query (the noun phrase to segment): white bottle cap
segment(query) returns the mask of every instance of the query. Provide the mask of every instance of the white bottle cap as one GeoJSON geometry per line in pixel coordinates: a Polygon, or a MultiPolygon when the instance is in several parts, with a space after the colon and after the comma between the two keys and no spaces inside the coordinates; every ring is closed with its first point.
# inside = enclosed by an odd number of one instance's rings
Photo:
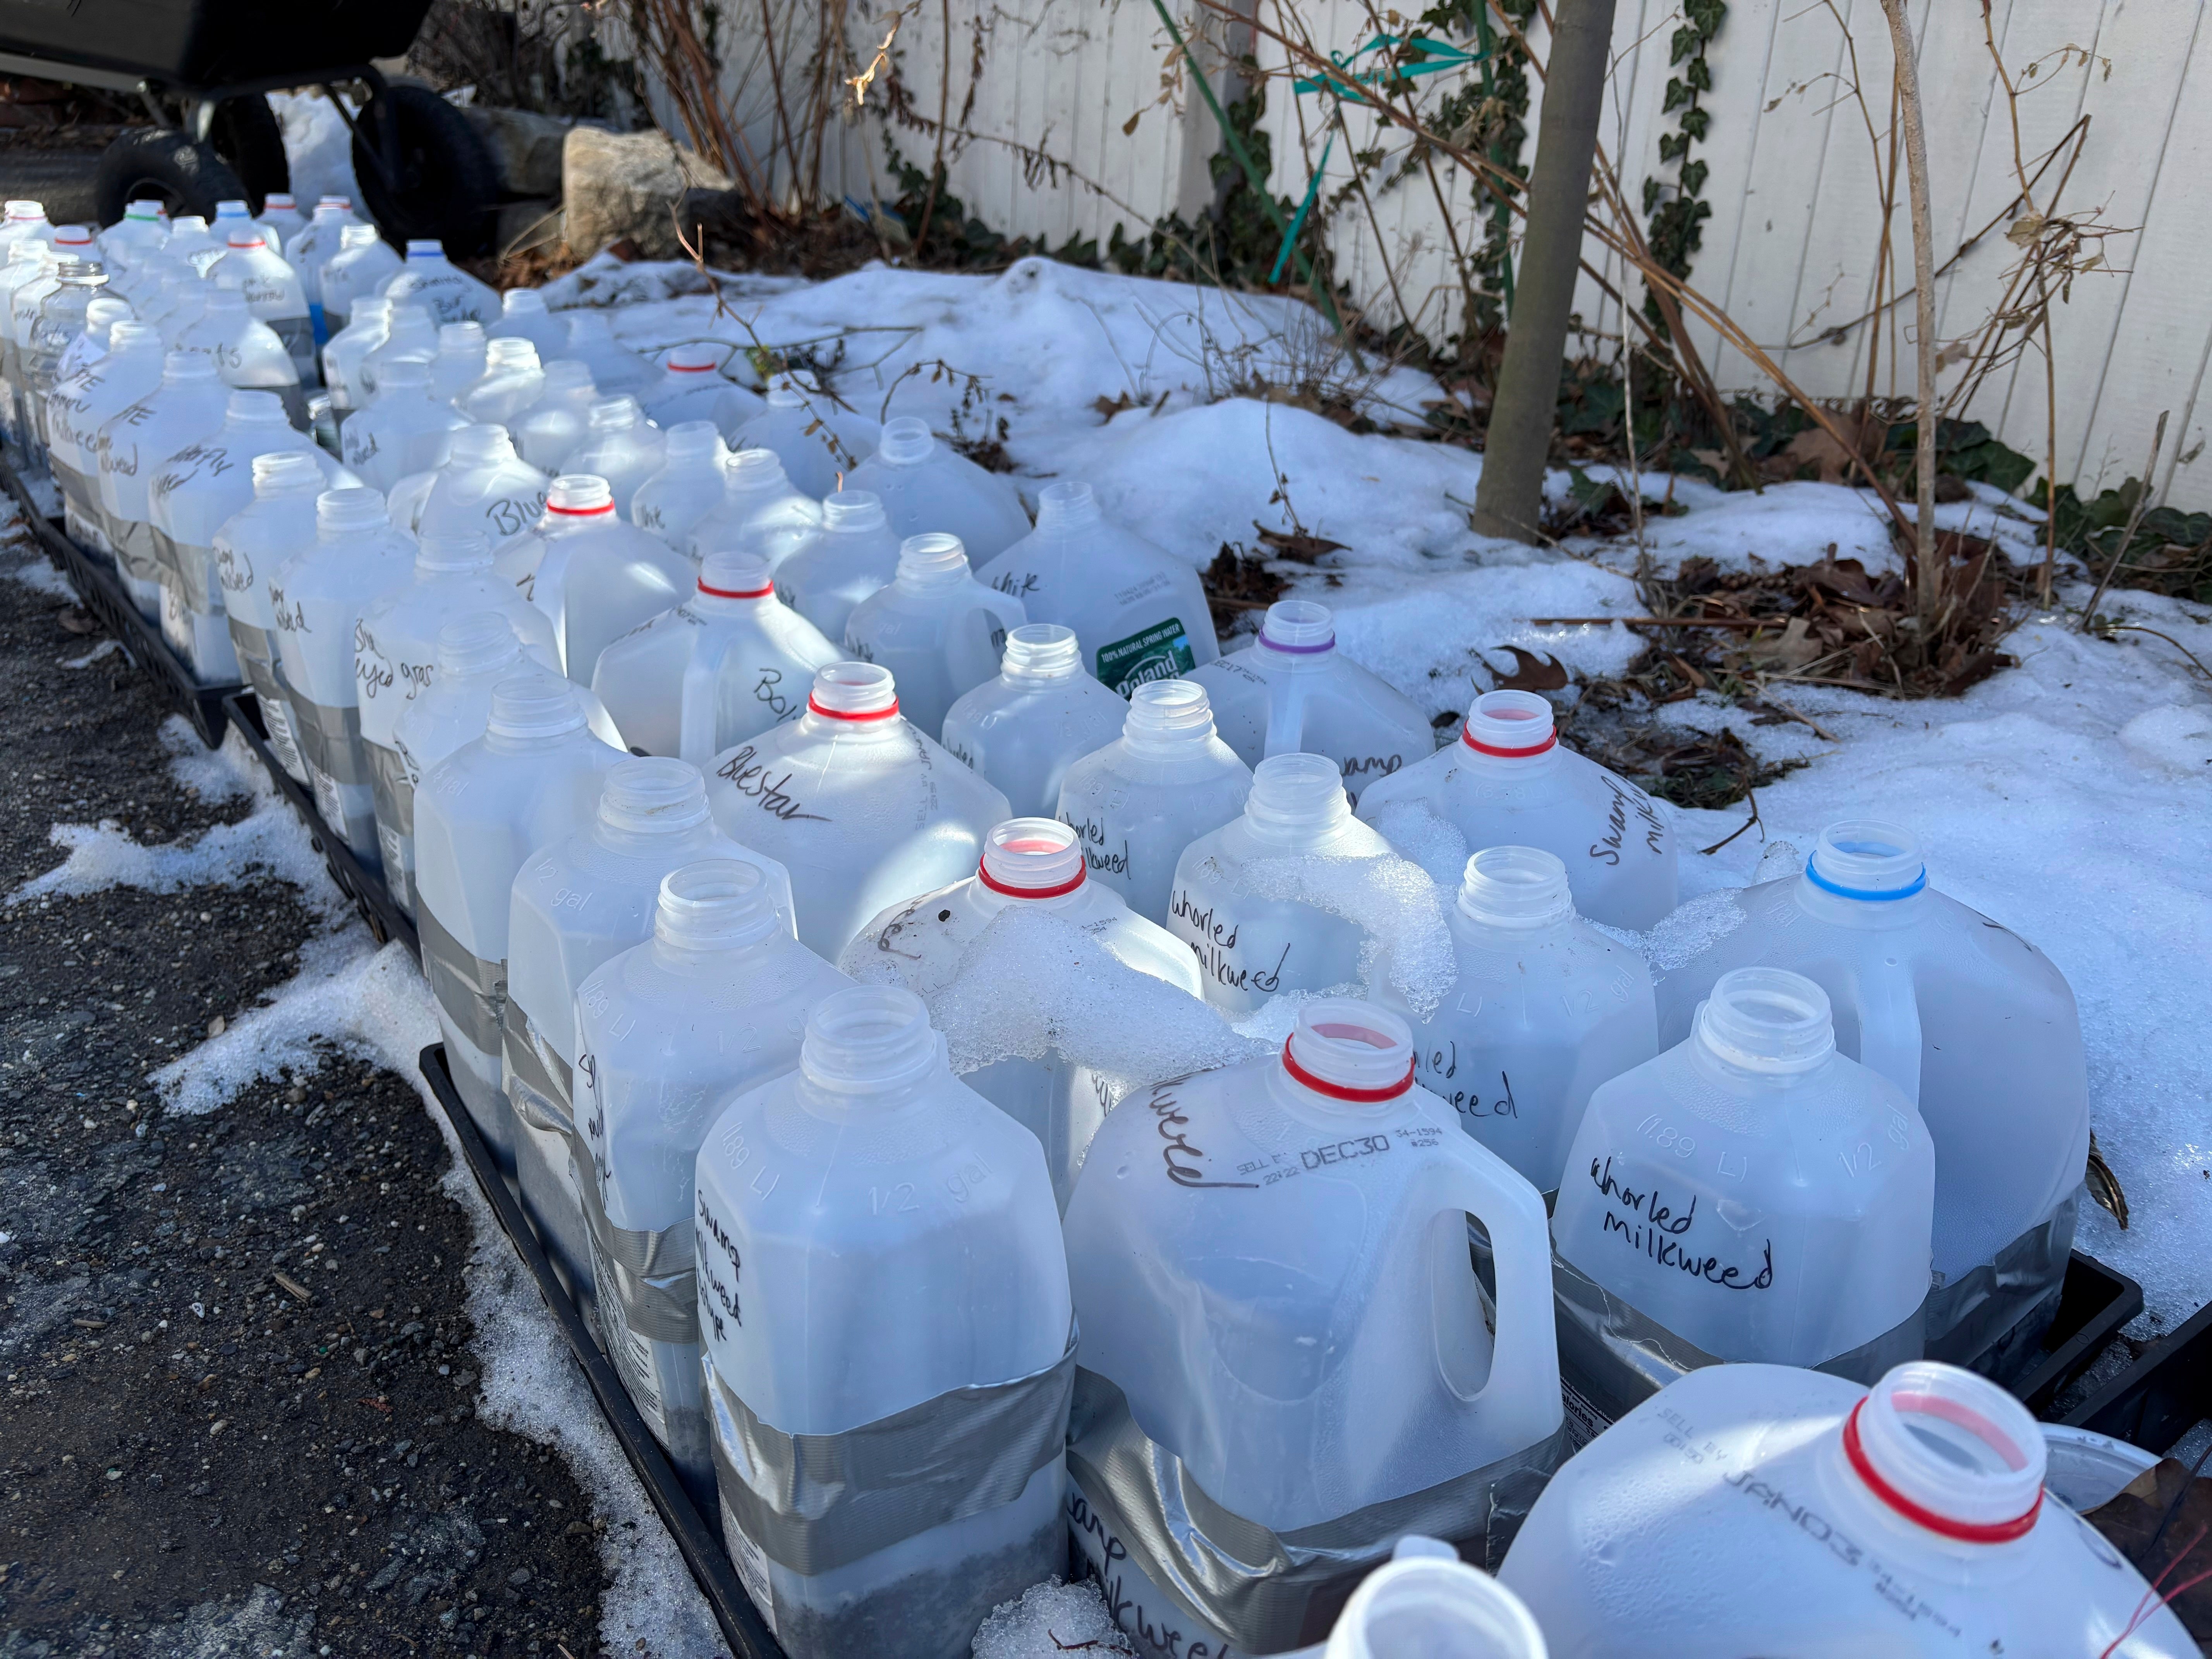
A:
{"type": "Polygon", "coordinates": [[[1812,979],[1786,969],[1749,966],[1723,974],[1697,1011],[1693,1028],[1696,1041],[1705,1051],[1730,1067],[1769,1077],[1796,1076],[1825,1066],[1835,1050],[1832,1005],[1826,991],[1812,979]]]}
{"type": "Polygon", "coordinates": [[[808,1018],[801,1049],[800,1069],[806,1082],[819,1090],[850,1096],[894,1093],[921,1081],[941,1063],[942,1042],[930,1025],[926,1008],[918,996],[902,988],[861,986],[834,993],[817,1004],[808,1018]]]}
{"type": "Polygon", "coordinates": [[[1002,659],[1002,672],[1008,680],[1026,683],[1066,681],[1079,677],[1082,672],[1079,647],[1074,630],[1059,623],[1025,623],[1009,631],[1002,659]]]}
{"type": "Polygon", "coordinates": [[[1013,898],[1043,899],[1069,894],[1085,884],[1087,866],[1080,839],[1073,829],[1056,820],[1033,817],[1014,818],[999,823],[988,833],[977,878],[987,889],[1013,898]]]}
{"type": "Polygon", "coordinates": [[[1414,1066],[1410,1026],[1399,1016],[1364,1001],[1327,997],[1302,1004],[1280,1057],[1289,1079],[1316,1096],[1353,1103],[1373,1103],[1404,1094],[1412,1085],[1414,1066]]]}
{"type": "Polygon", "coordinates": [[[708,821],[709,812],[703,777],[697,768],[679,759],[647,757],[623,761],[607,773],[597,816],[601,825],[630,834],[677,834],[708,821]]]}
{"type": "Polygon", "coordinates": [[[1500,928],[1528,929],[1545,927],[1571,919],[1575,914],[1566,869],[1562,860],[1549,852],[1527,847],[1499,846],[1480,850],[1468,860],[1456,902],[1461,914],[1476,923],[1500,928]]]}
{"type": "Polygon", "coordinates": [[[701,860],[672,872],[661,882],[654,918],[655,936],[665,945],[679,949],[702,950],[737,948],[757,942],[780,932],[779,921],[764,874],[757,866],[733,858],[701,860]]]}
{"type": "Polygon", "coordinates": [[[884,424],[877,452],[879,459],[892,465],[914,465],[928,459],[937,444],[926,421],[912,416],[900,416],[884,424]]]}
{"type": "Polygon", "coordinates": [[[477,674],[520,659],[520,644],[507,618],[495,612],[476,612],[446,623],[439,631],[436,645],[436,665],[440,676],[477,674]]]}

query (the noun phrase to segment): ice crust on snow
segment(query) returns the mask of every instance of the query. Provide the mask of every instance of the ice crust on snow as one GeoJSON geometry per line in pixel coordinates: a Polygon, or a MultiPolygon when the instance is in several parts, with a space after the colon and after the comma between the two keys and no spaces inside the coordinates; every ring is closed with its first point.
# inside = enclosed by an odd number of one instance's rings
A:
{"type": "Polygon", "coordinates": [[[1094,1659],[1111,1659],[1133,1655],[1134,1650],[1115,1626],[1095,1584],[1087,1579],[1070,1584],[1054,1579],[1031,1588],[1019,1598],[998,1605],[979,1631],[971,1647],[972,1659],[1042,1659],[1079,1650],[1094,1659]]]}

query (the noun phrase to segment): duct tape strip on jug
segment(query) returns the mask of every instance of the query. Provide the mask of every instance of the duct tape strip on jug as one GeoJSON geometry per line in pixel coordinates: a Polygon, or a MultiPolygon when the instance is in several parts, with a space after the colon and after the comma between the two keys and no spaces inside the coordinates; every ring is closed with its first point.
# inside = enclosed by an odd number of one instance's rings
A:
{"type": "Polygon", "coordinates": [[[1565,1453],[1565,1428],[1518,1452],[1430,1487],[1281,1534],[1234,1513],[1211,1499],[1175,1455],[1149,1439],[1136,1424],[1120,1387],[1093,1372],[1079,1370],[1070,1428],[1071,1510],[1079,1547],[1101,1582],[1117,1625],[1138,1636],[1140,1655],[1175,1653],[1178,1659],[1215,1659],[1230,1653],[1276,1653],[1322,1641],[1351,1592],[1407,1532],[1452,1541],[1473,1562],[1493,1569],[1565,1453]],[[1147,1589],[1121,1573],[1133,1566],[1170,1606],[1143,1607],[1134,1599],[1147,1589]]]}
{"type": "Polygon", "coordinates": [[[444,1014],[459,1034],[481,1053],[497,1055],[502,1048],[502,1012],[507,1000],[506,963],[476,957],[460,944],[427,906],[419,911],[417,927],[425,975],[444,1014]]]}
{"type": "MultiPolygon", "coordinates": [[[[1723,1362],[1647,1316],[1554,1253],[1555,1314],[1568,1432],[1577,1449],[1680,1376],[1723,1362]]],[[[1923,1304],[1902,1322],[1864,1344],[1807,1368],[1870,1385],[1894,1366],[1923,1358],[1923,1304]]]]}
{"type": "Polygon", "coordinates": [[[1928,1358],[1972,1369],[2002,1382],[2021,1374],[2040,1354],[2042,1337],[2053,1322],[2071,1254],[2082,1188],[2075,1188],[2045,1219],[1998,1250],[1994,1259],[1931,1291],[1923,1308],[1928,1358]]]}

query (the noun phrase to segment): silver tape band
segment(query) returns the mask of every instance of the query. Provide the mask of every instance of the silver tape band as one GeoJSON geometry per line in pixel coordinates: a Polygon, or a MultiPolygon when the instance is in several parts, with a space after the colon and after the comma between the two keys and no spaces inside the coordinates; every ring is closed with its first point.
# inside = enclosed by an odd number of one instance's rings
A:
{"type": "Polygon", "coordinates": [[[2024,1363],[2039,1355],[2042,1337],[2053,1320],[2071,1253],[2083,1189],[2075,1188],[2047,1218],[1999,1250],[1994,1259],[1931,1291],[1924,1307],[1928,1358],[1978,1370],[2002,1380],[2025,1368],[2024,1363]]]}
{"type": "Polygon", "coordinates": [[[339,786],[371,787],[373,779],[362,733],[359,706],[336,707],[313,702],[294,687],[289,701],[295,720],[295,737],[307,764],[339,786]]]}
{"type": "Polygon", "coordinates": [[[110,539],[114,550],[119,570],[125,577],[144,583],[159,583],[161,568],[155,541],[155,532],[146,520],[122,519],[109,515],[110,539]]]}
{"type": "Polygon", "coordinates": [[[599,1304],[603,1319],[613,1305],[629,1330],[646,1340],[696,1346],[701,1341],[694,1253],[695,1227],[690,1219],[655,1232],[623,1229],[612,1224],[605,1209],[594,1154],[580,1131],[572,1125],[566,1133],[576,1183],[591,1245],[599,1304]]]}
{"type": "Polygon", "coordinates": [[[425,975],[441,1008],[456,1030],[480,1053],[496,1054],[501,1048],[501,1012],[507,1000],[506,963],[477,957],[465,950],[428,907],[418,907],[416,922],[425,975]]]}

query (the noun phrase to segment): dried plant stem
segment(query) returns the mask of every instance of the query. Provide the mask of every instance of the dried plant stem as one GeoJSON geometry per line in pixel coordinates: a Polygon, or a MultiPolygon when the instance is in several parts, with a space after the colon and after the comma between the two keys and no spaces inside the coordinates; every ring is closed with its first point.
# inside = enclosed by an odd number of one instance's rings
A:
{"type": "Polygon", "coordinates": [[[1917,510],[1911,574],[1924,636],[1931,638],[1942,606],[1942,577],[1936,556],[1935,497],[1936,428],[1938,420],[1932,219],[1928,163],[1914,42],[1904,0],[1881,0],[1892,40],[1899,119],[1903,129],[1913,246],[1917,334],[1917,510]]]}

